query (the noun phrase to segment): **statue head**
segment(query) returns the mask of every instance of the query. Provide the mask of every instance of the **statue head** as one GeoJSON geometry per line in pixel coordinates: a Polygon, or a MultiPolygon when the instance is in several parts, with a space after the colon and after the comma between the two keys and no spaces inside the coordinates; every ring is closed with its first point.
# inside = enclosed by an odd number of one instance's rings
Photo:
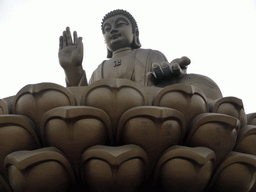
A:
{"type": "MultiPolygon", "coordinates": [[[[108,32],[105,30],[115,30],[107,27],[106,28],[106,23],[112,18],[114,18],[120,16],[128,20],[127,25],[130,25],[131,29],[132,36],[132,40],[131,45],[129,45],[132,49],[136,49],[141,47],[141,45],[139,39],[139,33],[137,23],[134,18],[130,13],[126,11],[121,9],[116,9],[118,10],[114,10],[106,14],[103,19],[101,25],[101,29],[104,36],[108,32]]],[[[107,49],[108,53],[107,58],[111,58],[113,53],[108,47],[107,49]]],[[[124,25],[126,24],[124,20],[124,23],[120,23],[120,25],[124,25]]],[[[118,23],[114,24],[118,26],[118,23]]],[[[108,43],[107,40],[106,43],[108,43]]],[[[127,33],[129,33],[128,31],[127,33]]]]}

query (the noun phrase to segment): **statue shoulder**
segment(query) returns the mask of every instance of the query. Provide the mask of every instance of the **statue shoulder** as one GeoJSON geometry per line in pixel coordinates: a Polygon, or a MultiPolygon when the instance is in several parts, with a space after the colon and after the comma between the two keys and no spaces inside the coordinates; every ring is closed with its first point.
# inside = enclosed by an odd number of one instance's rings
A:
{"type": "Polygon", "coordinates": [[[141,48],[137,50],[137,52],[142,53],[146,53],[160,55],[165,55],[163,53],[157,50],[151,49],[143,49],[141,48]]]}
{"type": "Polygon", "coordinates": [[[162,63],[163,61],[167,61],[168,63],[168,61],[165,55],[161,52],[157,50],[149,49],[138,49],[137,53],[137,57],[146,57],[148,62],[153,63],[162,63]]]}
{"type": "Polygon", "coordinates": [[[137,52],[137,57],[138,55],[141,56],[148,57],[150,59],[154,60],[155,62],[159,61],[163,62],[161,61],[167,61],[167,59],[163,53],[157,50],[149,49],[138,49],[137,52]]]}

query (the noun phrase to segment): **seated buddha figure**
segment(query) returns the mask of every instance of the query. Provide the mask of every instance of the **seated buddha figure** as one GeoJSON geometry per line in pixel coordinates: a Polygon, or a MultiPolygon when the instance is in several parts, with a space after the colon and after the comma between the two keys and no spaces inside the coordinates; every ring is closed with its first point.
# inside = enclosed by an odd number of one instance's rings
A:
{"type": "MultiPolygon", "coordinates": [[[[107,56],[108,60],[104,60],[96,69],[93,73],[89,82],[90,84],[98,80],[108,78],[123,78],[131,80],[138,83],[143,86],[151,86],[158,83],[168,77],[176,77],[186,73],[186,67],[190,64],[190,60],[186,57],[176,59],[169,63],[164,54],[158,51],[149,49],[142,49],[139,39],[139,32],[137,23],[131,14],[127,11],[118,9],[110,12],[106,14],[102,21],[101,28],[107,47],[107,56]]],[[[77,32],[73,32],[73,39],[69,28],[68,26],[61,37],[60,35],[59,54],[59,62],[65,72],[67,86],[84,86],[88,85],[87,78],[82,66],[83,54],[83,47],[82,38],[77,36],[77,32]]]]}

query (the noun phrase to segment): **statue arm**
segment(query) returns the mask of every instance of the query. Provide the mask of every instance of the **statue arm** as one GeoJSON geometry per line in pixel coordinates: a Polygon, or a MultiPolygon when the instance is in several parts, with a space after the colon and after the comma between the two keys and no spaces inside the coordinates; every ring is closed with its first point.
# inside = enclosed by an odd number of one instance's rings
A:
{"type": "Polygon", "coordinates": [[[81,37],[77,38],[77,33],[78,32],[74,31],[73,36],[74,41],[72,41],[72,39],[69,27],[68,26],[61,37],[60,35],[59,44],[59,52],[58,54],[59,58],[59,62],[61,66],[64,70],[65,71],[66,79],[67,86],[79,86],[88,85],[87,80],[85,72],[83,69],[82,65],[83,55],[83,46],[82,39],[81,37]]]}
{"type": "Polygon", "coordinates": [[[87,86],[88,84],[86,74],[84,70],[83,71],[81,77],[79,81],[78,80],[76,81],[77,83],[70,84],[69,81],[69,79],[68,79],[66,74],[66,83],[67,87],[74,86],[87,86]]]}

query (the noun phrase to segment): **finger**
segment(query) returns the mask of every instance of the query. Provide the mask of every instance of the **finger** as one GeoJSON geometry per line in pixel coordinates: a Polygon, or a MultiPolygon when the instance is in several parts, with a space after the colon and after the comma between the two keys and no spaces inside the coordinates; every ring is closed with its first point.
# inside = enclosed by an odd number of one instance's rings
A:
{"type": "Polygon", "coordinates": [[[66,29],[67,41],[67,45],[72,45],[72,39],[70,29],[68,26],[66,29]]]}
{"type": "Polygon", "coordinates": [[[73,32],[74,44],[77,44],[77,32],[75,31],[73,32]]]}
{"type": "Polygon", "coordinates": [[[163,72],[162,69],[160,65],[156,63],[155,62],[152,66],[153,72],[155,76],[155,77],[160,79],[163,78],[164,74],[163,76],[163,72]]]}
{"type": "Polygon", "coordinates": [[[187,68],[187,67],[191,62],[191,61],[188,57],[185,56],[181,57],[181,58],[179,62],[180,67],[183,69],[187,68]]]}
{"type": "Polygon", "coordinates": [[[79,37],[77,40],[77,51],[80,51],[78,52],[83,51],[83,48],[82,37],[79,37]]]}
{"type": "Polygon", "coordinates": [[[167,62],[165,61],[161,63],[161,67],[163,72],[163,75],[166,77],[168,77],[172,75],[172,70],[171,72],[170,64],[167,62]]]}
{"type": "Polygon", "coordinates": [[[63,49],[63,36],[60,36],[59,41],[59,50],[63,49]]]}
{"type": "Polygon", "coordinates": [[[154,84],[157,84],[157,80],[155,76],[152,72],[148,72],[146,75],[149,80],[154,84]]]}
{"type": "Polygon", "coordinates": [[[66,47],[67,45],[67,40],[66,31],[64,31],[63,34],[63,47],[66,47]]]}
{"type": "Polygon", "coordinates": [[[182,74],[182,70],[179,64],[177,63],[175,63],[171,65],[171,69],[173,74],[178,76],[182,74]]]}
{"type": "Polygon", "coordinates": [[[170,64],[179,63],[180,59],[181,58],[175,58],[177,59],[173,59],[170,63],[170,64]]]}

